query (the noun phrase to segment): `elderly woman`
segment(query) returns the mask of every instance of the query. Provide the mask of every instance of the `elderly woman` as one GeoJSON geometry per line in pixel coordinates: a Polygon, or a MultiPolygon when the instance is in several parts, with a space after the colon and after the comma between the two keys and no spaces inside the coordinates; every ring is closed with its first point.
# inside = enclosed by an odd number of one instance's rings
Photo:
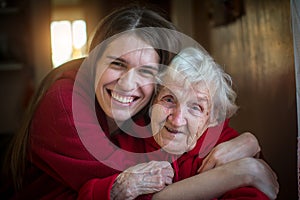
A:
{"type": "Polygon", "coordinates": [[[227,119],[231,117],[236,111],[237,107],[235,103],[236,94],[231,87],[231,78],[213,60],[204,49],[188,48],[181,51],[172,61],[169,68],[159,78],[160,85],[157,93],[154,99],[151,111],[151,125],[153,136],[148,142],[148,151],[153,151],[161,148],[162,150],[158,157],[149,159],[171,160],[175,175],[173,179],[174,184],[168,186],[163,190],[153,196],[153,199],[210,199],[214,198],[223,199],[275,199],[278,191],[278,187],[275,175],[272,170],[265,170],[265,174],[254,170],[258,169],[266,168],[266,164],[262,159],[248,158],[244,158],[223,164],[205,172],[198,174],[199,168],[203,162],[204,156],[215,146],[231,139],[239,135],[231,132],[221,132],[223,126],[227,119]],[[276,187],[269,187],[263,184],[265,180],[272,182],[276,187]],[[215,180],[213,181],[208,177],[215,173],[215,180]]]}

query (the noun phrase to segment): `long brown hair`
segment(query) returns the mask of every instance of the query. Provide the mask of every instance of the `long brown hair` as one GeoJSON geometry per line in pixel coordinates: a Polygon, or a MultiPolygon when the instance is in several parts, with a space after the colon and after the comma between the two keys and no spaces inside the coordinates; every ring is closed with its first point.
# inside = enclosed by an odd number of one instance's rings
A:
{"type": "MultiPolygon", "coordinates": [[[[3,168],[8,172],[6,174],[12,177],[15,187],[19,191],[22,187],[25,171],[30,161],[30,147],[29,143],[30,133],[30,127],[32,119],[40,101],[48,89],[61,75],[66,70],[76,67],[80,67],[82,60],[83,59],[72,61],[51,71],[44,79],[33,97],[25,115],[23,122],[19,130],[14,137],[9,147],[3,168]]],[[[133,29],[147,27],[159,27],[172,30],[176,30],[175,26],[155,11],[137,5],[125,7],[115,11],[103,19],[99,24],[90,45],[90,52],[100,43],[116,34],[133,29]]],[[[158,50],[162,62],[167,64],[171,58],[170,53],[158,50]]],[[[160,40],[167,40],[170,38],[164,38],[160,40]]]]}
{"type": "Polygon", "coordinates": [[[13,137],[8,149],[7,153],[5,157],[4,164],[3,168],[4,174],[11,175],[16,189],[21,189],[22,185],[23,180],[22,180],[25,170],[27,166],[28,156],[30,156],[28,151],[29,139],[30,135],[29,130],[32,118],[39,103],[50,86],[61,76],[63,72],[71,69],[80,67],[81,62],[82,63],[83,59],[77,59],[64,64],[59,67],[54,69],[44,78],[33,96],[25,113],[23,120],[19,129],[15,136],[13,137]]]}

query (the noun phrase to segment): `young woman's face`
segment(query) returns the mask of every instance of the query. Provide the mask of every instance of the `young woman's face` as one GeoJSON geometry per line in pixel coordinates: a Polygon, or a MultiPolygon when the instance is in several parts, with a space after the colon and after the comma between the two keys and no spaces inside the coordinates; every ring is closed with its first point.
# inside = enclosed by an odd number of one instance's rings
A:
{"type": "Polygon", "coordinates": [[[128,119],[140,111],[150,100],[155,86],[154,79],[159,69],[158,64],[159,60],[159,56],[155,50],[148,44],[134,36],[124,35],[111,42],[100,59],[97,64],[95,88],[96,88],[96,97],[102,109],[103,109],[107,116],[119,122],[122,122],[128,119]]]}
{"type": "Polygon", "coordinates": [[[197,140],[209,126],[210,112],[210,97],[209,92],[205,85],[206,84],[199,84],[194,87],[183,88],[182,82],[170,79],[167,76],[164,80],[165,85],[164,86],[156,97],[151,112],[151,125],[154,138],[159,145],[167,152],[180,155],[194,148],[197,140]]]}

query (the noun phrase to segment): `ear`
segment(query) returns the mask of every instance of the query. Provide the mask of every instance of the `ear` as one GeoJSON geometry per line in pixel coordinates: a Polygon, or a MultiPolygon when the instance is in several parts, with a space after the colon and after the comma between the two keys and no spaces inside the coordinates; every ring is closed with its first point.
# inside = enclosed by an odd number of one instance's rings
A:
{"type": "Polygon", "coordinates": [[[209,120],[209,124],[208,126],[209,128],[212,127],[217,126],[219,124],[217,119],[216,114],[212,114],[212,112],[209,120]]]}

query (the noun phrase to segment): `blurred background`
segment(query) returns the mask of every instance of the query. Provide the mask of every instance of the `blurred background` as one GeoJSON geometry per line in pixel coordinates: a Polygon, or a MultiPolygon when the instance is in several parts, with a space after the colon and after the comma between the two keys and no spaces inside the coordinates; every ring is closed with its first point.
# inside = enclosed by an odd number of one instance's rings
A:
{"type": "MultiPolygon", "coordinates": [[[[290,0],[177,0],[140,0],[140,4],[148,4],[164,10],[169,19],[177,25],[182,32],[192,37],[206,48],[233,79],[234,87],[238,94],[239,113],[231,119],[231,126],[240,132],[249,131],[255,134],[259,139],[265,159],[279,176],[280,190],[278,199],[285,200],[297,199],[297,127],[296,94],[294,60],[293,49],[293,36],[291,24],[290,0]]],[[[93,31],[100,19],[119,6],[138,1],[106,0],[0,0],[0,134],[1,157],[9,140],[19,126],[23,113],[27,106],[31,96],[44,76],[53,68],[71,59],[85,56],[88,42],[93,31]]]]}

